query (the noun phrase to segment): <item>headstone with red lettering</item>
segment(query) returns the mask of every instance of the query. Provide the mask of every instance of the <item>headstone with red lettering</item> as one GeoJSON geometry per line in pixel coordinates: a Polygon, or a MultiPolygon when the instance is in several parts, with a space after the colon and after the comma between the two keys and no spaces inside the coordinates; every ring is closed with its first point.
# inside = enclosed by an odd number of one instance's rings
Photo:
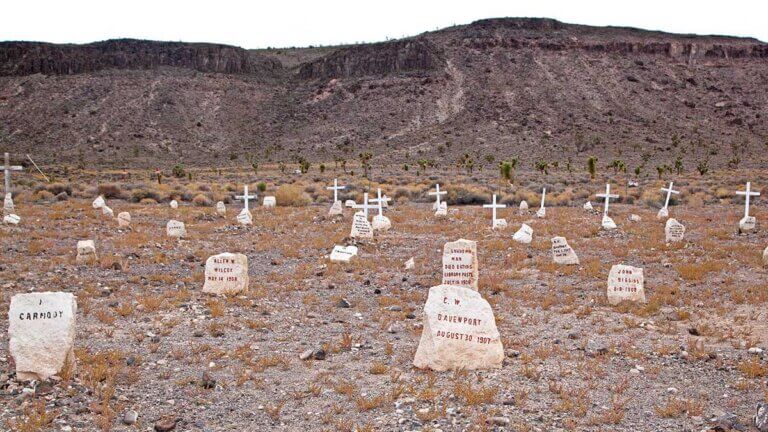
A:
{"type": "Polygon", "coordinates": [[[67,366],[74,371],[75,359],[73,350],[75,334],[76,311],[77,307],[75,297],[72,293],[56,292],[35,292],[37,293],[16,294],[11,299],[8,316],[9,322],[9,352],[15,363],[17,380],[45,380],[61,371],[67,366]]]}
{"type": "Polygon", "coordinates": [[[504,356],[503,348],[490,304],[477,292],[467,287],[446,285],[442,284],[431,288],[425,305],[422,335],[414,359],[414,366],[438,371],[488,369],[501,368],[504,356]]]}
{"type": "Polygon", "coordinates": [[[607,296],[609,304],[615,305],[623,301],[641,302],[645,303],[646,301],[644,290],[644,276],[643,269],[626,265],[613,265],[610,271],[608,279],[607,296]]]}
{"type": "Polygon", "coordinates": [[[442,284],[453,286],[464,286],[473,290],[478,291],[479,272],[477,254],[477,243],[470,240],[460,239],[453,242],[448,242],[444,246],[442,262],[443,266],[443,271],[442,284]]]}
{"type": "Polygon", "coordinates": [[[205,269],[205,280],[203,288],[204,293],[232,295],[247,291],[249,282],[248,269],[248,257],[243,254],[223,253],[222,254],[214,255],[207,259],[205,269]]]}

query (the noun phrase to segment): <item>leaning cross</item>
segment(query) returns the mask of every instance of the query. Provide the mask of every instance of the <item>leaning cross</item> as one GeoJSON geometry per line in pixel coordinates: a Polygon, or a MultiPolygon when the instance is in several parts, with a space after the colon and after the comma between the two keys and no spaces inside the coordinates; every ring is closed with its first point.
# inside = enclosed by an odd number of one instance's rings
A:
{"type": "Polygon", "coordinates": [[[334,203],[339,200],[338,199],[338,191],[346,188],[346,186],[338,186],[338,182],[337,179],[334,179],[334,186],[330,186],[325,188],[328,190],[333,190],[334,196],[334,203]]]}
{"type": "Polygon", "coordinates": [[[440,207],[441,200],[440,196],[443,195],[447,194],[447,191],[440,191],[440,185],[436,183],[435,189],[436,187],[436,192],[429,192],[428,195],[435,195],[436,197],[436,203],[439,210],[440,207]]]}
{"type": "Polygon", "coordinates": [[[257,195],[249,195],[248,190],[248,185],[244,185],[244,191],[243,195],[237,196],[235,196],[236,199],[245,201],[244,202],[244,208],[249,211],[249,199],[253,199],[257,198],[257,195]]]}
{"type": "Polygon", "coordinates": [[[24,167],[20,166],[11,166],[10,163],[9,153],[6,152],[4,155],[4,165],[0,167],[4,171],[5,189],[5,195],[9,194],[11,191],[11,171],[22,171],[24,167]]]}
{"type": "Polygon", "coordinates": [[[760,196],[760,192],[751,192],[751,182],[747,182],[746,185],[746,191],[736,191],[737,196],[738,195],[744,195],[745,197],[745,217],[749,217],[750,196],[760,196]]]}
{"type": "Polygon", "coordinates": [[[392,199],[385,195],[382,197],[381,191],[380,187],[378,190],[377,188],[377,198],[370,200],[373,202],[377,203],[380,217],[383,213],[383,205],[384,203],[388,203],[392,199]]]}
{"type": "Polygon", "coordinates": [[[545,204],[546,188],[543,188],[542,195],[541,204],[540,208],[544,210],[545,204]]]}
{"type": "Polygon", "coordinates": [[[497,200],[496,195],[495,193],[493,196],[493,202],[494,203],[490,204],[483,205],[484,208],[491,208],[492,210],[492,222],[494,227],[496,226],[497,214],[497,209],[500,208],[506,208],[506,205],[502,204],[497,204],[497,200]]]}
{"type": "Polygon", "coordinates": [[[369,193],[364,193],[364,200],[363,204],[356,204],[352,206],[352,208],[357,209],[363,209],[366,220],[368,217],[368,209],[374,209],[378,207],[370,204],[369,205],[368,194],[369,193]]]}
{"type": "Polygon", "coordinates": [[[673,190],[673,182],[670,182],[669,187],[667,188],[661,188],[660,190],[663,192],[667,192],[664,207],[664,209],[667,209],[671,196],[671,194],[680,194],[680,192],[678,191],[673,190]]]}
{"type": "Polygon", "coordinates": [[[604,208],[604,215],[608,215],[609,204],[609,200],[612,198],[619,198],[619,195],[613,194],[610,193],[610,184],[606,184],[606,190],[604,194],[597,194],[595,195],[599,198],[603,198],[605,199],[604,208]]]}

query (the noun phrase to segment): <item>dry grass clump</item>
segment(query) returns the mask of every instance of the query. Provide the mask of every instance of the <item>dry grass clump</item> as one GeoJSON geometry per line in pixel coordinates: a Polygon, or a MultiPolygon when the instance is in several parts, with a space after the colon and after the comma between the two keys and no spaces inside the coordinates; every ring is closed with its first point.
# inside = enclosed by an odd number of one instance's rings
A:
{"type": "Polygon", "coordinates": [[[202,207],[208,207],[212,205],[212,200],[211,202],[210,198],[203,194],[197,194],[193,199],[192,201],[195,206],[202,207]]]}
{"type": "Polygon", "coordinates": [[[151,190],[145,189],[135,189],[132,191],[131,200],[133,202],[139,202],[143,204],[148,203],[156,203],[161,200],[160,195],[156,192],[151,190]]]}
{"type": "Polygon", "coordinates": [[[51,201],[54,199],[54,195],[46,190],[40,190],[33,195],[32,199],[39,202],[42,201],[51,201]]]}
{"type": "Polygon", "coordinates": [[[447,200],[450,205],[471,205],[486,204],[491,200],[491,196],[487,193],[473,186],[463,185],[456,185],[448,188],[447,200]]]}
{"type": "Polygon", "coordinates": [[[275,197],[278,205],[285,206],[300,207],[309,205],[311,203],[311,199],[307,193],[303,191],[301,187],[297,185],[282,185],[276,190],[275,197]]]}
{"type": "Polygon", "coordinates": [[[120,186],[116,184],[110,183],[112,184],[102,184],[97,187],[97,194],[102,196],[106,199],[121,199],[124,197],[123,192],[120,186]]]}
{"type": "Polygon", "coordinates": [[[9,430],[19,432],[35,432],[49,430],[53,421],[59,414],[59,410],[47,411],[44,400],[40,399],[32,404],[24,408],[23,417],[9,420],[5,424],[9,430]]]}

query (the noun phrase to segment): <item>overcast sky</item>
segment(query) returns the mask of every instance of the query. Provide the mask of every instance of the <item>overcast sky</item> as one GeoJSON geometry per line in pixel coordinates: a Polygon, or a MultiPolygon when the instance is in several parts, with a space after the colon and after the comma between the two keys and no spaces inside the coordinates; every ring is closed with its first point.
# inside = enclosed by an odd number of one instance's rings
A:
{"type": "Polygon", "coordinates": [[[413,35],[457,24],[464,24],[483,18],[512,16],[551,17],[565,22],[596,25],[628,26],[679,33],[717,34],[754,37],[768,42],[768,0],[716,1],[636,0],[632,1],[526,0],[496,0],[435,1],[403,0],[365,1],[318,0],[312,1],[278,0],[236,2],[225,0],[196,1],[144,0],[115,1],[57,0],[3,0],[1,7],[0,40],[27,40],[66,43],[82,43],[121,37],[160,40],[225,43],[248,48],[280,47],[370,42],[413,35]]]}

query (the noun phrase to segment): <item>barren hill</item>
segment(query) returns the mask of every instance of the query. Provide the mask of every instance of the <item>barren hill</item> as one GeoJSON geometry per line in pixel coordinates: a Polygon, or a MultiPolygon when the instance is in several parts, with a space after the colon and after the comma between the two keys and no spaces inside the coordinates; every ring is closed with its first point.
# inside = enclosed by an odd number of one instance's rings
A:
{"type": "Polygon", "coordinates": [[[250,50],[222,45],[121,40],[81,45],[60,45],[26,42],[0,42],[0,148],[19,154],[30,152],[48,163],[55,160],[111,166],[165,166],[176,163],[216,167],[243,163],[251,157],[263,163],[304,159],[315,161],[353,160],[362,152],[370,152],[383,163],[453,165],[462,156],[477,165],[494,166],[499,160],[518,157],[522,168],[531,169],[537,161],[582,167],[587,157],[595,154],[602,164],[621,158],[632,169],[641,164],[647,172],[680,158],[687,171],[706,159],[712,167],[765,165],[768,128],[763,114],[768,106],[768,45],[753,39],[713,36],[678,35],[634,29],[572,25],[548,19],[508,18],[484,20],[395,41],[338,47],[250,50]]]}

